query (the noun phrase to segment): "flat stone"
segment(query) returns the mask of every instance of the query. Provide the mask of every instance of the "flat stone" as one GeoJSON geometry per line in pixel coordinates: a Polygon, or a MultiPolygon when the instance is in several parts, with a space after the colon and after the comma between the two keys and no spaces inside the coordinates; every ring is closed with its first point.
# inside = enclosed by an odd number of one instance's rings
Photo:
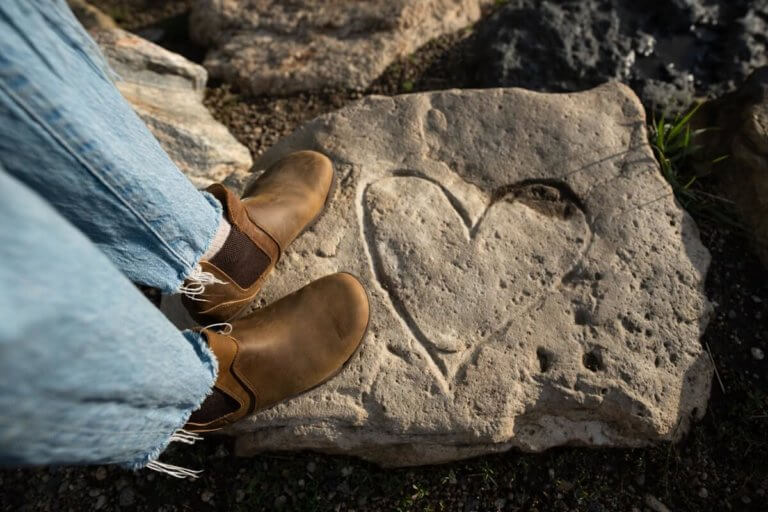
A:
{"type": "Polygon", "coordinates": [[[429,464],[515,448],[537,452],[557,445],[636,446],[680,438],[706,409],[713,369],[699,342],[711,314],[703,286],[710,259],[691,217],[676,204],[648,145],[644,111],[637,97],[626,87],[613,82],[587,92],[557,95],[515,89],[457,90],[390,97],[370,97],[312,121],[280,141],[256,162],[254,169],[263,169],[292,150],[315,149],[332,157],[340,184],[324,217],[288,249],[261,296],[267,304],[324,275],[343,270],[359,276],[369,291],[372,308],[371,327],[360,351],[336,378],[309,393],[254,415],[233,427],[240,453],[306,449],[355,455],[386,465],[429,464]]]}
{"type": "Polygon", "coordinates": [[[456,31],[479,19],[482,6],[490,4],[493,0],[368,0],[364,2],[351,2],[347,0],[295,0],[288,2],[281,0],[202,0],[194,3],[190,23],[190,34],[198,43],[211,47],[204,64],[212,75],[235,84],[253,94],[282,94],[336,87],[363,89],[379,76],[392,61],[413,51],[434,37],[456,31]]]}
{"type": "Polygon", "coordinates": [[[116,74],[116,86],[144,121],[174,162],[196,186],[201,187],[220,181],[233,172],[250,168],[252,160],[248,149],[234,138],[225,126],[214,119],[203,103],[207,72],[203,67],[146,40],[118,28],[106,28],[97,25],[90,31],[116,74]]]}
{"type": "Polygon", "coordinates": [[[706,103],[698,110],[692,122],[695,129],[706,129],[694,142],[703,149],[695,155],[697,172],[708,175],[717,180],[723,197],[733,202],[751,236],[761,261],[768,269],[768,66],[755,71],[738,90],[706,103]]]}
{"type": "Polygon", "coordinates": [[[686,109],[697,96],[717,96],[727,91],[749,74],[755,67],[768,64],[768,54],[765,37],[768,1],[736,3],[726,0],[683,0],[647,3],[630,0],[585,0],[570,2],[543,0],[509,0],[495,14],[477,24],[474,48],[479,86],[512,86],[552,92],[584,90],[608,80],[619,80],[631,86],[650,110],[669,113],[686,109]]]}

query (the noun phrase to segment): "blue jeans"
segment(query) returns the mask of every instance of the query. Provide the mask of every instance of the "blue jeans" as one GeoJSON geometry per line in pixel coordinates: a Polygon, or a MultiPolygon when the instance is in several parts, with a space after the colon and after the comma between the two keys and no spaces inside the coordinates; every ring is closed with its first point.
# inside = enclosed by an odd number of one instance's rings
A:
{"type": "Polygon", "coordinates": [[[211,390],[216,376],[216,361],[199,332],[179,332],[131,283],[141,283],[172,293],[191,275],[214,237],[222,215],[218,201],[194,188],[175,166],[111,82],[111,74],[94,43],[76,21],[64,0],[1,0],[0,11],[0,284],[0,465],[118,463],[139,469],[156,459],[211,390]]]}

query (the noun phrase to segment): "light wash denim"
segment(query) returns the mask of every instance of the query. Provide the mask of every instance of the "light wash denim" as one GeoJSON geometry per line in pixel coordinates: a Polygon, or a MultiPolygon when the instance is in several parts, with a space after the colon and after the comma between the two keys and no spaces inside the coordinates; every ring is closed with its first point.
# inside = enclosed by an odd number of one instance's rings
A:
{"type": "Polygon", "coordinates": [[[119,463],[138,469],[156,458],[211,390],[217,372],[216,361],[199,332],[179,332],[131,283],[143,283],[173,293],[191,274],[216,233],[221,217],[221,206],[210,195],[197,191],[176,167],[110,81],[111,74],[97,48],[73,16],[64,0],[0,0],[0,461],[1,465],[119,463]]]}

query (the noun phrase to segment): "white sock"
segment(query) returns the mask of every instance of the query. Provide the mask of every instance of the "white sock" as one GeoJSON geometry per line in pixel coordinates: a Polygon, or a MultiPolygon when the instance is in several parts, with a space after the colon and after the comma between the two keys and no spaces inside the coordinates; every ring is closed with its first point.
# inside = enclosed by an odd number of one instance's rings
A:
{"type": "Polygon", "coordinates": [[[218,229],[210,245],[202,257],[203,260],[211,260],[221,249],[226,241],[231,231],[231,224],[222,216],[218,229]]]}

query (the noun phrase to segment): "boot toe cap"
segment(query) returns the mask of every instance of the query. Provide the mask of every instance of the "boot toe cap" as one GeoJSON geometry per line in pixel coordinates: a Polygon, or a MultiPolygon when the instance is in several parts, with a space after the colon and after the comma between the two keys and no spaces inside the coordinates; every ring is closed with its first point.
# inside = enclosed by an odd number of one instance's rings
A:
{"type": "Polygon", "coordinates": [[[328,304],[332,307],[329,313],[333,318],[340,341],[355,348],[360,344],[367,330],[370,316],[370,306],[368,296],[364,287],[356,277],[348,273],[339,273],[327,277],[329,285],[333,287],[333,300],[328,304]]]}

